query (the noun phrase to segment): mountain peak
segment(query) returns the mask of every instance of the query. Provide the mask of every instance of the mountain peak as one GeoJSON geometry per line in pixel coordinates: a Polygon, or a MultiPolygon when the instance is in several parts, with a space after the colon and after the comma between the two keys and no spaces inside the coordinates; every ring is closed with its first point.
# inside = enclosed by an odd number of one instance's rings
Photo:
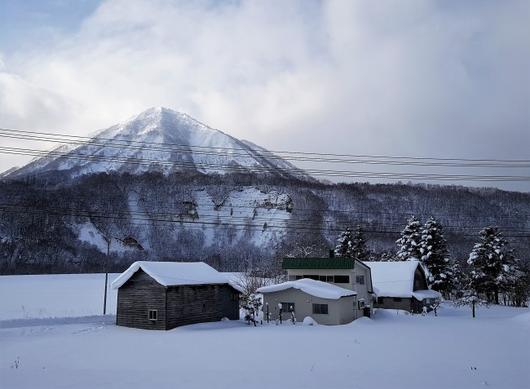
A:
{"type": "Polygon", "coordinates": [[[204,174],[249,173],[268,174],[309,179],[306,174],[289,163],[258,146],[237,139],[219,130],[211,128],[188,115],[165,107],[152,107],[126,121],[99,132],[89,141],[81,145],[53,150],[50,154],[31,163],[12,173],[11,177],[46,173],[63,173],[72,178],[84,175],[106,172],[125,172],[131,174],[141,174],[148,171],[157,171],[167,174],[174,172],[193,170],[204,174]]]}

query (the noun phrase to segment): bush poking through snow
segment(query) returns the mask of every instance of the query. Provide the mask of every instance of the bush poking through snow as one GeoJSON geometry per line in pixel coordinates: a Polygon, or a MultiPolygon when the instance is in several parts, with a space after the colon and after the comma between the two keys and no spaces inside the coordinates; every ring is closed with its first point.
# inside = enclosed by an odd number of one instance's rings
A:
{"type": "Polygon", "coordinates": [[[306,326],[314,326],[318,325],[318,324],[312,317],[308,316],[306,316],[303,320],[302,324],[306,326]]]}

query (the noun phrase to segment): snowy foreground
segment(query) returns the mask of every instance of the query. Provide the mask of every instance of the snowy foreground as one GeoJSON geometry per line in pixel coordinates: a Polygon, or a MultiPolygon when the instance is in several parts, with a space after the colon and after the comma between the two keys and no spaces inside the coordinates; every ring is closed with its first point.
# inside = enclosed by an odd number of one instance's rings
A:
{"type": "MultiPolygon", "coordinates": [[[[528,310],[503,307],[479,308],[478,318],[472,319],[468,310],[443,307],[439,316],[412,316],[394,311],[379,311],[374,319],[360,319],[348,325],[334,327],[293,325],[289,324],[250,327],[241,322],[218,322],[181,327],[167,332],[158,332],[115,327],[113,317],[89,316],[100,314],[102,294],[101,275],[71,275],[65,276],[0,276],[0,388],[299,388],[394,388],[528,388],[530,383],[530,314],[528,310]]],[[[111,307],[115,310],[115,294],[111,294],[111,307]]]]}

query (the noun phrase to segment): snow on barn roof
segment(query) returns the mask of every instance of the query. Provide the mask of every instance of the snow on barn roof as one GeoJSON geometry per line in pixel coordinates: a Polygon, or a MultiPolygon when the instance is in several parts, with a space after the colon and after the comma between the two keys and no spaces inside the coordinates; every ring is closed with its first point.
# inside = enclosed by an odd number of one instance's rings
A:
{"type": "Polygon", "coordinates": [[[211,284],[228,284],[240,292],[240,288],[230,279],[210,266],[202,262],[164,262],[136,261],[111,284],[114,289],[118,289],[140,269],[160,284],[164,286],[194,285],[211,284]]]}
{"type": "Polygon", "coordinates": [[[348,296],[353,296],[357,294],[356,292],[327,283],[310,279],[302,279],[294,281],[289,281],[274,285],[262,287],[257,290],[258,293],[268,293],[286,290],[287,289],[292,288],[300,290],[312,296],[327,299],[337,299],[348,296]]]}
{"type": "Polygon", "coordinates": [[[438,292],[430,290],[422,290],[414,291],[414,278],[416,269],[421,266],[418,260],[411,260],[407,261],[383,262],[363,262],[371,268],[372,284],[373,282],[374,290],[377,296],[409,298],[414,297],[420,301],[426,298],[438,298],[441,296],[438,292]]]}

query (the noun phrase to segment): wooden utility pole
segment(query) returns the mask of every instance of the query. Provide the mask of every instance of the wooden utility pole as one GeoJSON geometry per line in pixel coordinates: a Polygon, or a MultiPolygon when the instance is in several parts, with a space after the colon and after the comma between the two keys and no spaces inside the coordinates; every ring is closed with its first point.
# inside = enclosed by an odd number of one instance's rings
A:
{"type": "Polygon", "coordinates": [[[108,263],[110,252],[111,238],[104,237],[104,238],[107,243],[107,253],[105,261],[105,281],[104,298],[103,311],[103,315],[106,315],[107,296],[108,282],[108,263]]]}

